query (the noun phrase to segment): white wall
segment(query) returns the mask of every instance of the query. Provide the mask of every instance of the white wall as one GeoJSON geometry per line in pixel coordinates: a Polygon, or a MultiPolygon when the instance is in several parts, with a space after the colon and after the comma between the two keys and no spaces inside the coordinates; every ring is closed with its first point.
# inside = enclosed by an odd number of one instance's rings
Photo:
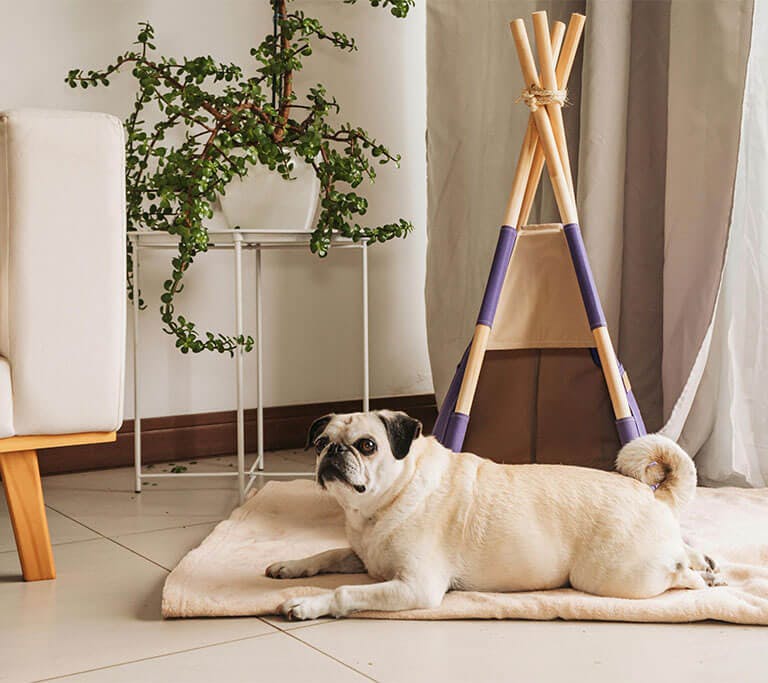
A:
{"type": "MultiPolygon", "coordinates": [[[[319,45],[296,85],[323,82],[341,103],[344,118],[363,126],[404,157],[400,171],[382,167],[377,184],[366,191],[370,201],[369,222],[383,222],[406,216],[417,230],[404,241],[372,247],[370,254],[371,393],[376,397],[432,392],[427,352],[423,295],[426,239],[425,144],[425,11],[421,2],[406,22],[369,7],[365,0],[350,8],[339,0],[296,0],[294,6],[320,18],[328,28],[347,32],[359,39],[360,51],[347,55],[319,45]]],[[[268,0],[29,0],[5,4],[0,32],[0,109],[27,106],[99,110],[125,117],[133,96],[131,76],[113,77],[110,89],[72,90],[62,82],[68,68],[95,68],[104,66],[134,40],[138,21],[148,19],[156,28],[158,50],[173,56],[210,54],[219,60],[250,64],[248,50],[271,28],[268,0]]],[[[265,290],[265,390],[267,406],[360,397],[362,357],[360,339],[359,254],[356,250],[335,252],[322,262],[308,252],[263,255],[263,283],[265,290]]],[[[184,357],[174,348],[172,338],[162,332],[156,304],[171,254],[160,251],[143,260],[144,294],[152,309],[142,313],[142,391],[144,417],[234,408],[234,361],[211,353],[184,357]]],[[[210,329],[233,331],[231,255],[219,252],[202,255],[187,279],[185,292],[177,307],[210,329]]],[[[255,359],[251,353],[246,359],[247,403],[255,406],[255,359]]],[[[246,297],[253,292],[252,257],[246,256],[246,297]]],[[[132,413],[131,364],[129,351],[126,404],[128,418],[132,413]]],[[[246,299],[246,330],[254,331],[253,298],[246,299]]]]}

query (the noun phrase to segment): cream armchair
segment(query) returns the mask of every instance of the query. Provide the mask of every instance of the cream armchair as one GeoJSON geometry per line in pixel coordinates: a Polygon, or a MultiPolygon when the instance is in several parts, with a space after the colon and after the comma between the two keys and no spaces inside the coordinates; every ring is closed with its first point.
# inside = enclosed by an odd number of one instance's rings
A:
{"type": "Polygon", "coordinates": [[[45,514],[36,449],[115,440],[115,432],[122,422],[125,330],[125,212],[123,127],[118,119],[104,114],[39,110],[22,110],[0,113],[0,468],[24,578],[31,581],[56,577],[45,514]]]}

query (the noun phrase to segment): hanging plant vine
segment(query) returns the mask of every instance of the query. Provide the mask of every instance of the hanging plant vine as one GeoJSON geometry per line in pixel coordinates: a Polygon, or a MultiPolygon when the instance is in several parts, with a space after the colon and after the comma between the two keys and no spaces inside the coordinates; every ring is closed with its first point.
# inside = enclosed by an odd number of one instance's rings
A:
{"type": "MultiPolygon", "coordinates": [[[[336,99],[320,84],[311,87],[301,100],[294,89],[294,73],[303,68],[303,60],[312,54],[314,41],[324,41],[345,52],[357,49],[353,37],[326,28],[300,10],[288,11],[286,0],[271,0],[275,30],[250,52],[258,64],[256,76],[246,76],[239,65],[218,63],[210,56],[179,59],[156,55],[154,28],[147,22],[141,23],[135,45],[102,70],[70,69],[65,80],[74,89],[109,85],[112,76],[128,68],[139,86],[131,113],[126,120],[126,189],[128,230],[162,230],[178,237],[178,253],[172,258],[170,277],[163,284],[160,312],[166,333],[176,336],[176,346],[183,353],[211,350],[232,355],[239,346],[248,352],[254,346],[252,337],[199,331],[194,323],[175,311],[176,296],[183,290],[183,277],[198,255],[209,248],[209,235],[204,222],[213,217],[213,205],[234,178],[245,176],[252,165],[261,164],[291,180],[292,152],[311,165],[320,182],[320,210],[317,223],[310,237],[310,249],[320,256],[326,256],[334,233],[358,241],[383,242],[408,234],[414,227],[405,219],[373,227],[361,225],[359,220],[368,210],[368,201],[355,191],[365,179],[375,181],[377,164],[399,164],[400,158],[363,129],[347,123],[336,125],[333,120],[340,110],[336,99]],[[160,113],[155,124],[146,122],[147,109],[153,107],[160,113]],[[167,140],[170,131],[180,132],[181,143],[167,140]]],[[[404,18],[415,0],[368,0],[373,7],[387,7],[394,16],[404,18]]],[[[141,296],[134,286],[132,242],[128,240],[128,296],[141,296]]]]}

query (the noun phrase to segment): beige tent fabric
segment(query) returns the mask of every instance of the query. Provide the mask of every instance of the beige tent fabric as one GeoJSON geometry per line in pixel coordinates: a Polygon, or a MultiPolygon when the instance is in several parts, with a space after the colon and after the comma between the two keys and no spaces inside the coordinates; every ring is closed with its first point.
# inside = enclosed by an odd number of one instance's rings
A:
{"type": "MultiPolygon", "coordinates": [[[[659,430],[677,404],[676,418],[681,429],[699,386],[695,360],[704,353],[724,260],[734,182],[753,0],[654,0],[593,0],[578,2],[529,3],[516,0],[432,0],[428,2],[428,223],[429,237],[426,296],[430,355],[437,396],[442,398],[462,352],[471,336],[528,112],[513,103],[522,85],[506,22],[511,18],[528,15],[534,9],[548,9],[551,21],[581,10],[587,14],[582,67],[575,65],[565,117],[577,181],[577,195],[585,243],[616,348],[632,379],[633,389],[649,429],[659,430]]],[[[533,219],[557,219],[545,198],[533,219]]]]}
{"type": "Polygon", "coordinates": [[[576,277],[561,224],[544,224],[526,227],[520,230],[501,293],[494,324],[489,341],[488,350],[538,348],[588,348],[595,344],[582,302],[576,277]]]}
{"type": "MultiPolygon", "coordinates": [[[[567,589],[521,593],[448,592],[439,608],[402,612],[358,613],[355,617],[401,619],[560,619],[653,622],[684,622],[712,619],[741,624],[768,624],[768,490],[701,489],[681,521],[687,539],[718,559],[729,586],[697,591],[673,590],[655,598],[640,600],[602,598],[567,589]]],[[[265,566],[277,560],[295,558],[345,545],[342,512],[331,498],[325,495],[310,481],[272,482],[219,524],[197,549],[190,552],[170,574],[164,587],[162,608],[164,617],[207,617],[275,614],[284,600],[298,595],[315,593],[344,584],[371,583],[366,575],[328,575],[306,579],[277,580],[264,577],[265,566]]]]}

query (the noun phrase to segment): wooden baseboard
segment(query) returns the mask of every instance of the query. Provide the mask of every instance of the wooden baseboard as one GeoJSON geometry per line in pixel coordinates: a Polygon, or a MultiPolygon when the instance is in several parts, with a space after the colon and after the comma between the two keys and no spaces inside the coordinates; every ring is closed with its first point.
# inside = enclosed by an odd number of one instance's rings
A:
{"type": "MultiPolygon", "coordinates": [[[[235,411],[216,412],[148,418],[142,419],[142,461],[147,464],[187,459],[194,459],[232,454],[236,449],[235,411]]],[[[117,440],[111,443],[94,444],[39,450],[40,474],[54,474],[133,465],[134,423],[130,420],[125,422],[117,434],[117,440]]],[[[309,426],[316,417],[333,412],[353,412],[360,409],[360,400],[343,401],[264,408],[264,437],[266,450],[302,448],[309,426]]],[[[435,395],[422,395],[372,399],[371,409],[392,409],[403,410],[423,422],[425,433],[430,433],[437,415],[435,395]]],[[[256,409],[245,411],[245,435],[247,452],[256,451],[256,409]]]]}

